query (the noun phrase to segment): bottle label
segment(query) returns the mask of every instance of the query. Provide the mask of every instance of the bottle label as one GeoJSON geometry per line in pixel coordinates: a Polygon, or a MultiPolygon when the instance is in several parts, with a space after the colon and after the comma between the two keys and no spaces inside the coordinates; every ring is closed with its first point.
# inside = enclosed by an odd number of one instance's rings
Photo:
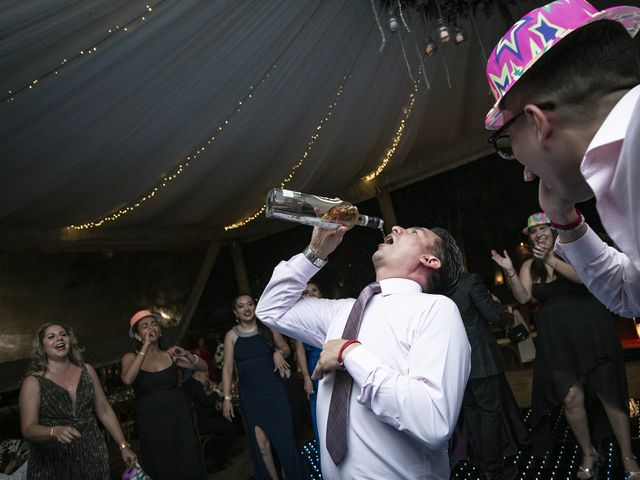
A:
{"type": "Polygon", "coordinates": [[[282,195],[285,197],[293,198],[295,192],[289,190],[283,189],[282,190],[282,195]]]}
{"type": "Polygon", "coordinates": [[[336,205],[339,205],[344,203],[344,201],[338,198],[330,198],[321,196],[313,195],[313,197],[323,202],[336,205]]]}

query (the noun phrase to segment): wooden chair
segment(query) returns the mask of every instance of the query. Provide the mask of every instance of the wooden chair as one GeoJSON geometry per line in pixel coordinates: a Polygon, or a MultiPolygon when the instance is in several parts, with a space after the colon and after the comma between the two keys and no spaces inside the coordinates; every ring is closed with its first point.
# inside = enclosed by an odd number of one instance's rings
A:
{"type": "Polygon", "coordinates": [[[200,452],[201,460],[205,471],[207,467],[206,462],[206,458],[205,454],[207,445],[211,440],[217,437],[214,433],[204,434],[201,433],[198,425],[198,421],[196,409],[194,403],[189,403],[189,407],[191,414],[194,431],[200,452]]]}

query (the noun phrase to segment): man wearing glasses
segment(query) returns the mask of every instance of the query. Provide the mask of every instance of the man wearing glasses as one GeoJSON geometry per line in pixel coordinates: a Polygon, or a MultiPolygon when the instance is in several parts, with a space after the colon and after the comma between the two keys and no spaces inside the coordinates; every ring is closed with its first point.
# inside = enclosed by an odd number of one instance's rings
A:
{"type": "Polygon", "coordinates": [[[622,6],[599,11],[584,0],[560,0],[534,10],[513,25],[494,48],[487,65],[487,78],[496,102],[485,118],[486,128],[496,131],[488,140],[502,158],[519,160],[525,166],[524,179],[529,182],[539,177],[539,202],[559,233],[555,249],[570,262],[591,292],[612,311],[628,316],[640,315],[640,196],[637,192],[640,186],[640,59],[633,38],[640,28],[640,8],[622,6]],[[603,225],[622,252],[607,246],[586,224],[574,204],[595,197],[603,225]]]}

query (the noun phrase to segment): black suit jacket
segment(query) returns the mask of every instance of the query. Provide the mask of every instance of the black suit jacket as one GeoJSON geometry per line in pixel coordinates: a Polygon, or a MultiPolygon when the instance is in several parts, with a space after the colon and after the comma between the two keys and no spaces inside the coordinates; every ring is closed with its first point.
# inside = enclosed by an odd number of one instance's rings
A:
{"type": "Polygon", "coordinates": [[[471,348],[471,366],[470,379],[487,377],[503,372],[503,362],[501,353],[493,333],[489,328],[490,323],[502,324],[502,307],[500,303],[493,300],[490,295],[486,286],[478,274],[463,272],[455,290],[451,297],[458,307],[464,324],[471,348]]]}

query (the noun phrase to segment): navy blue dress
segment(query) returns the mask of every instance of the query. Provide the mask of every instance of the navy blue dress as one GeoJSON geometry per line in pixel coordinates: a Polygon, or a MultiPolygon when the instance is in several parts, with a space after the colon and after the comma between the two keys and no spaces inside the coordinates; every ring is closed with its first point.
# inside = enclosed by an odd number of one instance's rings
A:
{"type": "Polygon", "coordinates": [[[255,426],[259,427],[264,431],[270,442],[273,454],[287,479],[304,479],[303,464],[294,439],[292,418],[290,406],[282,380],[277,372],[274,373],[273,350],[258,333],[248,336],[234,328],[235,333],[239,334],[234,347],[234,355],[239,377],[238,384],[240,405],[251,445],[251,454],[257,480],[270,479],[257,445],[255,434],[255,426]]]}

